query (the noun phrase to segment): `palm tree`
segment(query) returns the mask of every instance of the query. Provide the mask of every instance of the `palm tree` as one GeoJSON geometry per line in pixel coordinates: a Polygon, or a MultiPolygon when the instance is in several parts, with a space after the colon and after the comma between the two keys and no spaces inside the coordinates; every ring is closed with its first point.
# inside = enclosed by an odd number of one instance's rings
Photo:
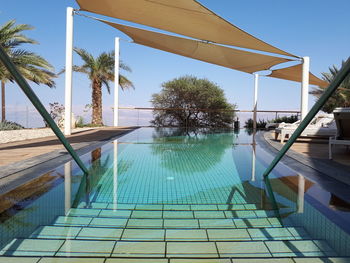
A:
{"type": "MultiPolygon", "coordinates": [[[[22,44],[39,44],[34,40],[29,38],[22,34],[22,31],[34,29],[31,26],[24,24],[15,25],[15,20],[10,20],[0,27],[0,43],[7,52],[10,57],[19,70],[26,79],[37,84],[43,84],[49,87],[54,87],[55,83],[52,79],[57,76],[52,72],[53,68],[44,58],[32,52],[30,52],[17,48],[22,44]]],[[[0,73],[2,104],[2,121],[5,121],[6,117],[5,108],[5,83],[14,80],[2,63],[0,63],[0,73]]]]}
{"type": "MultiPolygon", "coordinates": [[[[110,93],[110,87],[109,82],[114,80],[114,52],[104,52],[95,58],[92,54],[83,49],[75,48],[75,52],[80,56],[83,61],[83,65],[79,66],[74,66],[73,69],[74,71],[82,73],[87,74],[91,82],[92,90],[92,124],[100,126],[103,125],[102,118],[102,85],[106,86],[108,93],[110,93]]],[[[123,91],[124,89],[134,88],[133,83],[128,79],[124,76],[120,74],[119,77],[119,84],[123,91]]],[[[120,61],[120,68],[131,73],[131,69],[127,65],[120,61]]]]}
{"type": "MultiPolygon", "coordinates": [[[[348,76],[341,84],[335,92],[329,99],[323,107],[322,109],[323,111],[328,113],[332,113],[335,108],[338,107],[350,107],[350,76],[348,76]]],[[[332,81],[339,71],[338,67],[334,65],[333,66],[329,68],[329,72],[323,73],[322,72],[323,79],[329,83],[332,82],[332,81]]],[[[311,94],[318,98],[323,94],[326,88],[327,87],[317,87],[319,88],[315,88],[309,93],[311,94]]],[[[342,65],[344,65],[346,61],[342,61],[342,65]]]]}

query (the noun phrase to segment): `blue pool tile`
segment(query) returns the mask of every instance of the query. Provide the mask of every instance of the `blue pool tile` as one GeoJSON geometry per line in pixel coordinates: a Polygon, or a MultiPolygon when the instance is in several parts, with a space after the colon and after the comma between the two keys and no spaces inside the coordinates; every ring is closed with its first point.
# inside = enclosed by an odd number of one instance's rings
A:
{"type": "Polygon", "coordinates": [[[87,239],[93,240],[97,239],[106,240],[119,240],[122,234],[123,230],[124,229],[118,228],[104,228],[98,227],[100,228],[88,227],[84,227],[79,233],[76,238],[77,239],[87,239]]]}
{"type": "Polygon", "coordinates": [[[60,216],[52,223],[55,225],[59,225],[76,226],[85,226],[89,224],[91,222],[92,218],[90,217],[70,217],[60,216]]]}
{"type": "Polygon", "coordinates": [[[221,257],[271,257],[271,255],[268,249],[264,243],[262,242],[251,241],[248,241],[244,242],[216,242],[220,256],[221,257]]]}
{"type": "Polygon", "coordinates": [[[100,257],[106,257],[110,256],[111,253],[115,244],[115,241],[96,241],[70,240],[66,240],[62,247],[61,247],[56,255],[59,256],[68,256],[95,257],[93,256],[100,257]]]}
{"type": "Polygon", "coordinates": [[[43,226],[45,227],[41,227],[37,230],[30,236],[33,238],[74,238],[78,234],[81,229],[81,227],[74,227],[54,226],[43,226]]]}
{"type": "Polygon", "coordinates": [[[12,255],[17,256],[39,256],[43,255],[48,256],[53,256],[59,248],[60,248],[64,241],[62,240],[54,240],[34,239],[15,239],[7,245],[1,250],[0,255],[4,255],[8,256],[12,255]]]}
{"type": "Polygon", "coordinates": [[[93,218],[89,226],[99,226],[116,227],[125,227],[126,223],[127,223],[127,219],[117,218],[93,218]]]}
{"type": "Polygon", "coordinates": [[[102,210],[99,215],[99,217],[107,217],[124,218],[129,218],[131,214],[131,211],[127,210],[102,210]]]}

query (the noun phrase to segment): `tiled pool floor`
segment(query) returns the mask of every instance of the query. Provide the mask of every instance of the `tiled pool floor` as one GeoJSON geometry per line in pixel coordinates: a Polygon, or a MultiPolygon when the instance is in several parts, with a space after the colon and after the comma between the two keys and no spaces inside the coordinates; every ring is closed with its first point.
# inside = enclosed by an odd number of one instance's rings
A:
{"type": "Polygon", "coordinates": [[[273,210],[261,210],[256,204],[182,205],[171,205],[91,203],[88,207],[83,203],[77,208],[72,208],[67,215],[58,217],[49,225],[41,226],[28,238],[15,238],[1,250],[0,263],[23,262],[33,263],[72,262],[99,262],[103,263],[148,262],[180,263],[191,262],[211,263],[216,262],[313,262],[350,262],[350,258],[336,258],[337,254],[324,240],[313,239],[301,226],[283,226],[275,216],[273,210]]]}

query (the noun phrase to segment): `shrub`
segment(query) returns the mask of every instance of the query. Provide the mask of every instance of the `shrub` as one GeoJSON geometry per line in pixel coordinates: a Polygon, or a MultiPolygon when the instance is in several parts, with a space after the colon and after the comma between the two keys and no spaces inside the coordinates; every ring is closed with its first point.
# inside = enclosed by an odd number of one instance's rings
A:
{"type": "MultiPolygon", "coordinates": [[[[264,129],[267,123],[264,119],[261,120],[260,118],[258,122],[257,120],[257,129],[264,129]]],[[[249,119],[245,122],[245,126],[244,127],[248,129],[253,129],[253,119],[249,118],[251,119],[249,119]]]]}
{"type": "Polygon", "coordinates": [[[293,123],[297,121],[298,121],[298,115],[290,115],[292,116],[287,116],[279,117],[268,122],[275,123],[283,123],[281,122],[288,123],[293,123]]]}
{"type": "Polygon", "coordinates": [[[85,126],[84,124],[84,120],[82,116],[77,116],[76,125],[75,126],[79,128],[81,128],[85,126]]]}
{"type": "Polygon", "coordinates": [[[23,129],[25,128],[21,125],[15,122],[7,121],[2,121],[4,122],[0,122],[0,129],[1,131],[8,130],[18,130],[23,129]]]}

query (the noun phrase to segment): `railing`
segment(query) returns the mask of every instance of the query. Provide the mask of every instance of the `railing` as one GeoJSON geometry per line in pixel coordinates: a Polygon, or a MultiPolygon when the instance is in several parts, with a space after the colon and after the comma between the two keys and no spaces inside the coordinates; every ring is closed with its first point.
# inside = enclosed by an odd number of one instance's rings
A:
{"type": "MultiPolygon", "coordinates": [[[[164,108],[142,107],[119,107],[119,116],[120,120],[119,123],[123,126],[150,126],[150,122],[153,118],[153,111],[185,111],[185,108],[164,108]]],[[[283,116],[295,115],[300,116],[300,111],[296,110],[257,110],[258,116],[257,121],[264,119],[266,121],[268,121],[283,116]]],[[[253,110],[243,110],[237,109],[233,110],[213,109],[195,109],[203,112],[214,113],[223,112],[234,112],[236,117],[238,117],[242,128],[246,120],[253,117],[253,110]]]]}

